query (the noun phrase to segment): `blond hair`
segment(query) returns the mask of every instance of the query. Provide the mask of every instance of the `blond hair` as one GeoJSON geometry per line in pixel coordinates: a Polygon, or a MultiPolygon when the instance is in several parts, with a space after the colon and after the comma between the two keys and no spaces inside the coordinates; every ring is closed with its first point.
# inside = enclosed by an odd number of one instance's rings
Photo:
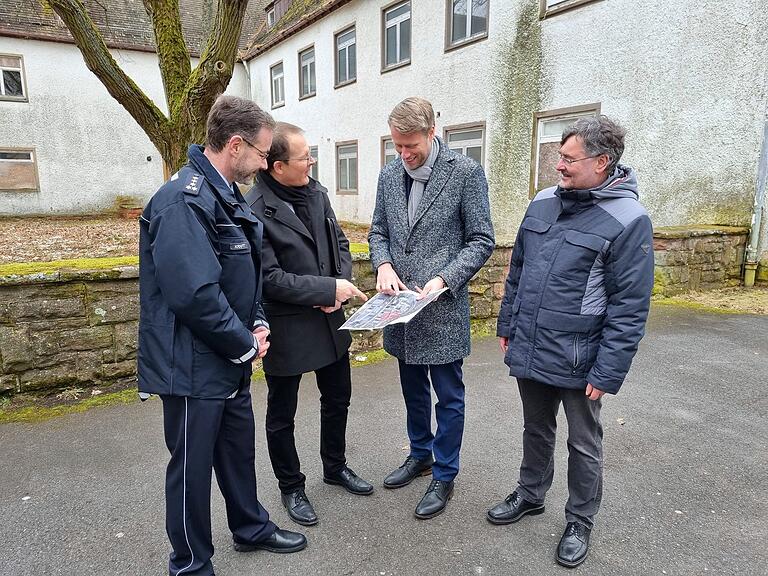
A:
{"type": "Polygon", "coordinates": [[[388,120],[389,126],[401,133],[406,134],[417,132],[421,132],[426,133],[435,126],[435,117],[433,108],[430,102],[423,98],[417,97],[409,97],[397,104],[390,114],[388,120]]]}

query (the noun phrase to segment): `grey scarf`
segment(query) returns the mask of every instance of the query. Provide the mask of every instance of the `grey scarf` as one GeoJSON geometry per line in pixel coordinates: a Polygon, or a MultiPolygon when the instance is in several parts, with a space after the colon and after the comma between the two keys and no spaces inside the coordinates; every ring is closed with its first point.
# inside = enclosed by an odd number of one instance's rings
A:
{"type": "Polygon", "coordinates": [[[408,221],[409,227],[413,226],[415,217],[419,203],[423,195],[428,181],[430,177],[439,152],[439,144],[437,138],[433,138],[430,152],[424,164],[415,169],[411,169],[403,162],[405,170],[412,180],[412,183],[407,205],[408,213],[408,221]]]}

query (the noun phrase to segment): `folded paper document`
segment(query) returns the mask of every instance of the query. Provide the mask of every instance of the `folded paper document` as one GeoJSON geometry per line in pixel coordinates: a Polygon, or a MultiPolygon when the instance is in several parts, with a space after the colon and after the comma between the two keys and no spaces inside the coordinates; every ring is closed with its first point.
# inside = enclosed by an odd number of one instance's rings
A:
{"type": "Polygon", "coordinates": [[[410,291],[402,291],[397,295],[388,295],[379,293],[369,300],[348,319],[339,329],[354,330],[370,330],[379,329],[391,324],[408,322],[425,307],[438,298],[447,288],[430,293],[420,301],[418,292],[410,291]]]}

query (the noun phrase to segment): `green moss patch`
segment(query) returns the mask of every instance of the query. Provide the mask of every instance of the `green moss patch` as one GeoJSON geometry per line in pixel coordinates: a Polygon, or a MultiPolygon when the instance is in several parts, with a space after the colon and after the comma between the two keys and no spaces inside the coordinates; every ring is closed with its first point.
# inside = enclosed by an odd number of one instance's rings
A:
{"type": "Polygon", "coordinates": [[[44,262],[33,262],[15,263],[0,265],[0,277],[15,276],[24,276],[36,274],[49,274],[58,272],[62,270],[107,270],[119,267],[134,266],[138,265],[139,260],[137,256],[128,256],[126,257],[100,258],[90,258],[74,259],[44,262]]]}

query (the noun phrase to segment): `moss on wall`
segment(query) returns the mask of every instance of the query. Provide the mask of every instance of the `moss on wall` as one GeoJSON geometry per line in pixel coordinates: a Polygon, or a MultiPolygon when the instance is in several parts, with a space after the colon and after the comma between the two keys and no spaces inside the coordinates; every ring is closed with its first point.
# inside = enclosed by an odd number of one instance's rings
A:
{"type": "Polygon", "coordinates": [[[57,272],[61,270],[107,270],[118,267],[133,266],[138,265],[138,257],[134,256],[126,257],[102,258],[88,258],[64,260],[45,262],[29,262],[0,265],[0,277],[17,276],[23,276],[35,274],[48,274],[57,272]]]}
{"type": "Polygon", "coordinates": [[[531,154],[531,140],[533,117],[541,108],[549,89],[544,70],[541,23],[539,19],[539,0],[525,0],[517,17],[514,34],[509,40],[501,43],[494,56],[496,75],[493,79],[493,110],[495,127],[489,152],[490,193],[494,224],[498,236],[510,236],[515,234],[528,202],[531,154]]]}

